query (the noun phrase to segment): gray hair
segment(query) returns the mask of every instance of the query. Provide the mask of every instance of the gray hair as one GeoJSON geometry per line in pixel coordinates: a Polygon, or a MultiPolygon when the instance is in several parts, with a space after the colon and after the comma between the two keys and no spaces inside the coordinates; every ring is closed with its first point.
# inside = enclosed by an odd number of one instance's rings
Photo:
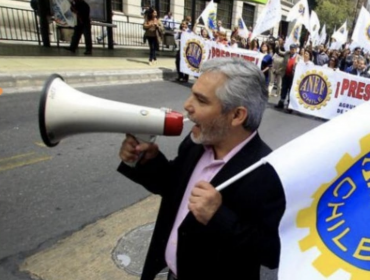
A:
{"type": "Polygon", "coordinates": [[[254,131],[257,130],[261,122],[263,114],[268,98],[268,93],[265,80],[265,77],[261,71],[256,65],[241,58],[218,58],[208,60],[201,65],[201,72],[219,72],[224,74],[227,79],[225,83],[216,90],[216,95],[220,100],[222,104],[222,112],[226,113],[239,106],[243,106],[247,109],[248,113],[247,119],[243,125],[246,130],[254,131]]]}
{"type": "Polygon", "coordinates": [[[360,55],[357,57],[357,61],[359,61],[357,62],[362,61],[366,64],[366,58],[360,55]]]}

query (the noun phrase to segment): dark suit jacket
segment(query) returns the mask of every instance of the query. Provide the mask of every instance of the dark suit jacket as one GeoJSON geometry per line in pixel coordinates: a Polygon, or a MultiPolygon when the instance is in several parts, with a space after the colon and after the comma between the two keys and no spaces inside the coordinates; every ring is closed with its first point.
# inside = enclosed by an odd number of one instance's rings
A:
{"type": "MultiPolygon", "coordinates": [[[[272,167],[266,164],[240,179],[221,191],[223,201],[221,206],[206,226],[199,223],[191,213],[186,216],[178,231],[177,266],[179,280],[211,280],[244,279],[255,280],[259,279],[260,269],[261,264],[275,269],[279,263],[280,243],[278,232],[278,226],[285,208],[285,199],[281,183],[272,167]]],[[[162,199],[156,223],[141,280],[153,280],[156,274],[166,267],[165,256],[166,245],[183,195],[190,177],[196,165],[204,150],[203,146],[194,144],[188,136],[180,145],[176,159],[172,161],[168,161],[163,154],[143,165],[138,164],[134,169],[122,163],[117,170],[134,181],[140,184],[153,193],[161,195],[162,199]]],[[[257,135],[239,151],[212,179],[211,184],[216,187],[233,176],[259,160],[271,152],[270,148],[257,135]]]]}
{"type": "MultiPolygon", "coordinates": [[[[360,73],[360,76],[366,78],[370,78],[370,75],[368,71],[369,71],[369,68],[365,68],[365,70],[360,73]]],[[[352,69],[350,73],[350,74],[358,76],[357,75],[357,69],[352,69]]]]}

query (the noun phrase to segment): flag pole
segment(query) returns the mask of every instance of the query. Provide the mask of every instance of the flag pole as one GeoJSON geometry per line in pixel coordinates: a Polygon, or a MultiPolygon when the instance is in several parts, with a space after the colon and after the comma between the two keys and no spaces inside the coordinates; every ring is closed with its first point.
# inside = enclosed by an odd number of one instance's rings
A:
{"type": "Polygon", "coordinates": [[[220,191],[228,186],[239,179],[243,177],[254,170],[261,166],[261,165],[266,164],[266,162],[263,157],[262,159],[245,169],[239,173],[235,175],[220,185],[215,188],[217,189],[215,190],[220,191]]]}

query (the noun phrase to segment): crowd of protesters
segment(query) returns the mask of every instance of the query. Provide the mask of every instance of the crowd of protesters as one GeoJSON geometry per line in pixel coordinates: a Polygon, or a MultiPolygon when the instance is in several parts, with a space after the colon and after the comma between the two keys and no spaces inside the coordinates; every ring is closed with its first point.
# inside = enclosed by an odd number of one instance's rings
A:
{"type": "MultiPolygon", "coordinates": [[[[249,37],[241,37],[238,25],[232,29],[229,37],[226,30],[222,25],[222,21],[218,19],[215,30],[208,30],[204,28],[199,28],[197,21],[193,28],[191,25],[191,16],[186,16],[180,24],[178,29],[175,27],[175,39],[179,45],[182,32],[193,32],[198,35],[207,40],[212,40],[227,47],[234,48],[239,48],[261,52],[263,55],[261,66],[261,70],[265,76],[266,80],[266,84],[270,96],[278,97],[279,100],[275,107],[278,109],[285,109],[289,103],[289,94],[292,84],[296,65],[301,62],[302,63],[315,65],[333,69],[333,71],[341,71],[366,78],[370,78],[370,54],[365,52],[358,46],[351,50],[348,45],[343,45],[341,50],[332,49],[322,44],[317,46],[313,46],[312,42],[305,42],[302,46],[295,44],[289,45],[289,49],[285,49],[285,42],[283,37],[275,38],[271,36],[266,38],[261,42],[258,38],[251,40],[252,27],[249,28],[249,37]]],[[[177,82],[188,82],[189,76],[180,72],[180,52],[181,48],[178,48],[176,59],[176,66],[178,74],[177,82]]],[[[169,12],[166,16],[173,20],[172,13],[169,12]]],[[[168,20],[167,17],[164,22],[165,27],[168,20]]],[[[285,111],[291,113],[291,110],[287,109],[285,111]]]]}

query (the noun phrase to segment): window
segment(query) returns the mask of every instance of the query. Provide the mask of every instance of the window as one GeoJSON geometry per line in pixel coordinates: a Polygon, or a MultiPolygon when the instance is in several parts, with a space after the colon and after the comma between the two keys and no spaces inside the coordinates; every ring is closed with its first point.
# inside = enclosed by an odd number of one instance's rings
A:
{"type": "Polygon", "coordinates": [[[222,22],[222,26],[225,28],[231,29],[231,23],[232,13],[234,1],[232,0],[223,0],[218,3],[217,6],[217,20],[221,20],[222,22]]]}
{"type": "MultiPolygon", "coordinates": [[[[195,13],[195,17],[198,18],[205,8],[206,6],[206,1],[196,1],[195,13]]],[[[187,16],[192,16],[192,0],[185,0],[184,13],[184,18],[187,16]]]]}
{"type": "Polygon", "coordinates": [[[122,0],[113,0],[111,1],[112,9],[113,11],[117,11],[122,12],[123,10],[122,0]]]}
{"type": "Polygon", "coordinates": [[[160,8],[159,15],[162,19],[168,12],[169,10],[170,12],[170,0],[160,0],[159,4],[160,6],[159,5],[160,8]]]}
{"type": "Polygon", "coordinates": [[[243,7],[243,11],[242,16],[246,26],[248,27],[246,28],[252,27],[254,26],[254,22],[255,6],[248,4],[244,3],[243,7]]]}

